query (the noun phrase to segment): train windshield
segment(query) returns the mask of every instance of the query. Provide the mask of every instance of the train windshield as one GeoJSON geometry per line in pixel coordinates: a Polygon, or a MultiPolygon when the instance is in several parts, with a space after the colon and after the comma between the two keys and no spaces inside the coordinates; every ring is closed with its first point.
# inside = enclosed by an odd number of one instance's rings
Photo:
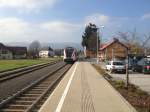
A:
{"type": "Polygon", "coordinates": [[[68,57],[72,57],[72,56],[74,49],[72,48],[67,48],[66,51],[66,56],[68,57]]]}

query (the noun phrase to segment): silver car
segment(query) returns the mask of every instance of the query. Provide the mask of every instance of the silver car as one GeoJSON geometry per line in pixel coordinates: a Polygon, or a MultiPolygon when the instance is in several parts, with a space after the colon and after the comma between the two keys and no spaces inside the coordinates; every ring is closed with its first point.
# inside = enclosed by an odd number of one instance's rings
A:
{"type": "Polygon", "coordinates": [[[109,61],[106,65],[106,70],[110,71],[111,73],[114,72],[121,72],[125,73],[126,71],[126,67],[124,62],[122,61],[109,61]]]}

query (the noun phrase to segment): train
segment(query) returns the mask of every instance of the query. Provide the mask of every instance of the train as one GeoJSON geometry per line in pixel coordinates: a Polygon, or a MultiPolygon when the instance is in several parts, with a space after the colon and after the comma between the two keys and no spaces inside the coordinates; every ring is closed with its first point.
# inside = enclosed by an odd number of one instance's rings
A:
{"type": "Polygon", "coordinates": [[[71,63],[73,63],[78,60],[78,56],[77,53],[78,55],[76,48],[70,47],[66,47],[64,50],[64,59],[63,57],[64,62],[71,63]]]}

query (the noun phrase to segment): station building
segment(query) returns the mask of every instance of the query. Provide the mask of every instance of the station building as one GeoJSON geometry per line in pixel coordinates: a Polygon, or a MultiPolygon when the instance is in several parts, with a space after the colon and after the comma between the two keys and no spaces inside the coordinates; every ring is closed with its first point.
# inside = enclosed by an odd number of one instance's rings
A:
{"type": "Polygon", "coordinates": [[[113,40],[112,41],[101,45],[101,46],[99,50],[99,56],[100,60],[104,60],[102,61],[106,60],[119,59],[125,59],[127,55],[127,51],[128,49],[127,45],[126,45],[123,43],[118,40],[120,39],[113,38],[113,40]]]}

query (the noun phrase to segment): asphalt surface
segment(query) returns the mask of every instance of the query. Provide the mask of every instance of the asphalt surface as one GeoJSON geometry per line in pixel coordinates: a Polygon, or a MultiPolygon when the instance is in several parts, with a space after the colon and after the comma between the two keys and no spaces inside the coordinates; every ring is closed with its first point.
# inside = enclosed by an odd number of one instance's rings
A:
{"type": "MultiPolygon", "coordinates": [[[[144,91],[148,92],[150,95],[150,74],[137,73],[130,71],[129,72],[129,82],[137,86],[144,91]]],[[[122,79],[120,80],[126,80],[126,74],[116,73],[109,73],[112,77],[118,80],[122,79]]],[[[94,59],[88,59],[87,61],[93,64],[96,64],[100,66],[104,69],[106,69],[105,64],[106,63],[101,62],[97,63],[96,58],[92,58],[94,59]]]]}
{"type": "MultiPolygon", "coordinates": [[[[149,93],[150,95],[150,74],[145,74],[137,73],[133,73],[131,74],[130,72],[129,77],[129,82],[139,87],[143,90],[149,93]]],[[[126,74],[122,74],[115,73],[111,74],[110,75],[116,79],[119,79],[126,80],[126,74]]]]}
{"type": "Polygon", "coordinates": [[[4,99],[5,99],[18,91],[24,88],[38,79],[43,76],[49,73],[50,70],[55,69],[55,67],[62,66],[60,65],[65,64],[64,62],[60,62],[58,63],[53,65],[37,70],[30,73],[26,74],[23,75],[7,81],[0,83],[0,102],[4,99]]]}
{"type": "MultiPolygon", "coordinates": [[[[150,74],[137,73],[135,72],[129,71],[129,82],[137,86],[144,91],[148,92],[150,95],[150,74]]],[[[109,73],[112,77],[118,80],[122,79],[120,80],[126,80],[126,74],[116,73],[109,73]]],[[[104,70],[106,68],[104,63],[99,63],[98,65],[102,67],[104,70]]]]}

